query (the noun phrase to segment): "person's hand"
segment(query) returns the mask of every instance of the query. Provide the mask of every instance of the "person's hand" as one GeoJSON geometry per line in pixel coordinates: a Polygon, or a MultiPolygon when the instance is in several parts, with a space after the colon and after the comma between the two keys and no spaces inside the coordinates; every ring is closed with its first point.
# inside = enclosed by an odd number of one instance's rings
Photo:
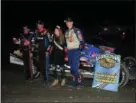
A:
{"type": "Polygon", "coordinates": [[[51,47],[49,51],[50,56],[53,50],[53,47],[51,47]]]}
{"type": "Polygon", "coordinates": [[[68,61],[68,57],[67,56],[63,59],[67,62],[68,61]]]}
{"type": "Polygon", "coordinates": [[[30,43],[30,41],[29,40],[25,40],[24,45],[24,46],[28,46],[30,43]]]}
{"type": "Polygon", "coordinates": [[[16,44],[17,40],[16,38],[13,38],[13,43],[16,44]]]}
{"type": "Polygon", "coordinates": [[[84,46],[80,45],[80,49],[84,48],[82,47],[84,46]]]}
{"type": "Polygon", "coordinates": [[[83,47],[85,46],[81,45],[78,47],[82,50],[85,48],[83,47]]]}

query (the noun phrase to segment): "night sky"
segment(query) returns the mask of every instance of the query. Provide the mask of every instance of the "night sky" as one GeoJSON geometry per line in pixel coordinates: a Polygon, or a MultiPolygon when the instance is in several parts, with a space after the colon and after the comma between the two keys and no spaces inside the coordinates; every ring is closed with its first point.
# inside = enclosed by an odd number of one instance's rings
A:
{"type": "Polygon", "coordinates": [[[6,51],[8,53],[10,50],[12,38],[13,36],[17,36],[20,31],[21,26],[25,24],[29,25],[30,27],[34,29],[36,25],[37,20],[42,20],[45,22],[45,26],[50,29],[53,30],[56,25],[65,26],[63,22],[65,18],[69,16],[73,19],[74,19],[76,27],[81,28],[81,29],[85,35],[85,38],[88,38],[96,27],[103,23],[103,22],[107,20],[113,23],[113,24],[124,25],[133,25],[134,23],[134,2],[126,2],[128,1],[122,2],[121,1],[115,2],[106,2],[102,1],[96,2],[90,1],[86,2],[80,1],[70,1],[72,2],[64,1],[65,2],[55,1],[50,2],[44,1],[31,1],[24,2],[26,1],[13,2],[5,1],[1,3],[2,7],[2,34],[2,51],[3,55],[6,51]]]}

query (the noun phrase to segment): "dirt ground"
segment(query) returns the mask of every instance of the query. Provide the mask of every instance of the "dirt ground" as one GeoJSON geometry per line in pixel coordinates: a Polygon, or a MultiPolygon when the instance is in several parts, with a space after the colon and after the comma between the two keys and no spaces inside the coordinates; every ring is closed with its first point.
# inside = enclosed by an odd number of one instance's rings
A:
{"type": "Polygon", "coordinates": [[[2,89],[1,87],[2,93],[2,103],[11,102],[11,103],[28,102],[38,102],[36,103],[45,102],[130,102],[128,103],[132,102],[136,103],[136,81],[130,81],[127,86],[123,87],[124,88],[119,89],[119,92],[114,92],[104,91],[96,89],[91,88],[91,81],[93,80],[88,79],[84,81],[84,86],[80,89],[76,89],[76,88],[71,86],[71,81],[69,77],[67,80],[67,85],[64,87],[63,88],[59,86],[57,87],[52,88],[50,87],[51,81],[47,84],[44,83],[42,79],[40,79],[40,78],[34,81],[28,81],[24,80],[24,76],[23,72],[24,71],[17,67],[14,70],[13,67],[11,67],[7,69],[2,69],[2,89]]]}

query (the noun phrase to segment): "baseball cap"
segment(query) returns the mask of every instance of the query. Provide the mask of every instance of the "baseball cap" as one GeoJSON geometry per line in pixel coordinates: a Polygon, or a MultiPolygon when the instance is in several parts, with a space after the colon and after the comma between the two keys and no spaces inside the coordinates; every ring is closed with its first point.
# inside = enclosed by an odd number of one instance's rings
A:
{"type": "Polygon", "coordinates": [[[38,20],[36,24],[39,25],[37,24],[44,25],[44,22],[40,20],[38,20]]]}
{"type": "Polygon", "coordinates": [[[73,20],[69,17],[64,20],[65,24],[67,22],[73,22],[73,20]]]}

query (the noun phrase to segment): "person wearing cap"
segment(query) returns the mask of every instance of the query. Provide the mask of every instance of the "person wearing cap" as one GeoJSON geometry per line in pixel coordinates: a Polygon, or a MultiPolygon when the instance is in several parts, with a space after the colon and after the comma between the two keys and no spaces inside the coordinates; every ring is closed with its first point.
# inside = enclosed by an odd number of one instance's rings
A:
{"type": "Polygon", "coordinates": [[[64,66],[67,61],[66,48],[66,44],[64,34],[62,32],[62,28],[61,30],[60,26],[56,26],[55,30],[54,31],[54,38],[52,46],[50,50],[51,55],[53,51],[54,55],[53,60],[53,64],[55,65],[54,75],[55,79],[53,82],[51,86],[57,86],[59,82],[59,70],[61,73],[61,77],[62,81],[61,82],[61,86],[65,86],[65,70],[64,66]]]}
{"type": "Polygon", "coordinates": [[[71,72],[73,76],[73,81],[75,86],[80,86],[82,80],[80,79],[82,79],[81,76],[78,71],[79,71],[79,63],[80,55],[80,51],[84,45],[84,41],[81,31],[73,26],[73,20],[71,18],[67,18],[67,19],[63,21],[65,22],[67,27],[68,27],[68,30],[66,30],[65,35],[67,45],[68,53],[68,59],[69,65],[71,68],[71,72]]]}
{"type": "Polygon", "coordinates": [[[51,37],[50,33],[48,31],[44,26],[44,23],[42,21],[38,21],[37,24],[37,28],[35,34],[36,32],[36,41],[38,46],[38,50],[39,54],[38,53],[39,57],[39,64],[38,68],[39,66],[39,70],[41,73],[41,77],[42,75],[45,81],[47,80],[47,74],[46,76],[47,72],[46,73],[49,64],[49,60],[45,57],[48,57],[48,52],[50,47],[51,37]]]}
{"type": "Polygon", "coordinates": [[[39,72],[36,72],[38,71],[34,68],[32,66],[33,61],[32,58],[31,53],[32,55],[31,46],[32,46],[31,43],[32,37],[34,37],[34,32],[31,32],[29,28],[27,27],[29,26],[23,26],[23,33],[20,34],[20,42],[21,50],[23,53],[24,65],[25,75],[26,80],[27,79],[31,78],[29,79],[34,79],[38,77],[39,77],[39,72]]]}

